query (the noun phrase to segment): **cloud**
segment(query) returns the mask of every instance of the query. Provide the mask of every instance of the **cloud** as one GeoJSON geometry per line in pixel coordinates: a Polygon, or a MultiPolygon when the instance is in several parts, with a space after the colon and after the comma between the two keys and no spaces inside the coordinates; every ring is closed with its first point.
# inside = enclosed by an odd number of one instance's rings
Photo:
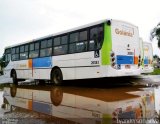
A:
{"type": "Polygon", "coordinates": [[[150,31],[160,20],[160,14],[159,16],[160,9],[158,4],[158,0],[153,1],[151,0],[144,1],[144,0],[112,0],[56,0],[58,1],[52,0],[28,0],[24,1],[20,0],[1,0],[0,9],[0,40],[1,44],[0,53],[0,57],[2,54],[5,46],[29,40],[50,34],[78,26],[92,22],[107,18],[111,18],[115,19],[122,20],[135,24],[139,27],[140,35],[145,41],[149,41],[149,35],[150,31]]]}

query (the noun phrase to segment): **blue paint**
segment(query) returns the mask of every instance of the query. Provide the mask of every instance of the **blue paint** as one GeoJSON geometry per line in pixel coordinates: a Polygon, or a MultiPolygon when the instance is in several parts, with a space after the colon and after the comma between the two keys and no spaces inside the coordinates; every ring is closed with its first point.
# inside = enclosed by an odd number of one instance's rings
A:
{"type": "Polygon", "coordinates": [[[51,115],[52,113],[52,106],[50,104],[39,102],[33,101],[32,110],[40,113],[51,115]]]}
{"type": "Polygon", "coordinates": [[[36,58],[32,60],[33,64],[33,68],[47,67],[52,67],[52,58],[50,57],[45,57],[43,58],[36,58]]]}
{"type": "Polygon", "coordinates": [[[147,57],[145,57],[144,60],[144,64],[149,64],[149,61],[147,57]]]}
{"type": "Polygon", "coordinates": [[[136,115],[135,117],[135,112],[131,111],[130,112],[126,112],[118,114],[118,119],[135,119],[136,115]]]}
{"type": "Polygon", "coordinates": [[[121,55],[117,55],[116,62],[116,64],[134,64],[134,57],[132,56],[127,56],[121,55]]]}

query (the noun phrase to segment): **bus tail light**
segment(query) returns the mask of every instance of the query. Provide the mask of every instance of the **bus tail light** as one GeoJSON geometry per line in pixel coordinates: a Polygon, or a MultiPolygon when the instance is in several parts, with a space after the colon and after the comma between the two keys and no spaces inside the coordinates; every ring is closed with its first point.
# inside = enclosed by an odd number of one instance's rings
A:
{"type": "Polygon", "coordinates": [[[116,66],[115,65],[115,63],[112,63],[112,67],[116,66]]]}
{"type": "Polygon", "coordinates": [[[139,56],[138,60],[139,58],[138,63],[138,68],[141,64],[141,56],[139,54],[139,56]]]}
{"type": "Polygon", "coordinates": [[[111,61],[114,62],[115,60],[115,58],[112,58],[111,61]]]}
{"type": "Polygon", "coordinates": [[[111,52],[110,56],[113,57],[115,56],[114,52],[111,52]]]}
{"type": "Polygon", "coordinates": [[[115,55],[115,53],[113,52],[110,53],[111,62],[111,66],[114,68],[116,68],[115,55]]]}

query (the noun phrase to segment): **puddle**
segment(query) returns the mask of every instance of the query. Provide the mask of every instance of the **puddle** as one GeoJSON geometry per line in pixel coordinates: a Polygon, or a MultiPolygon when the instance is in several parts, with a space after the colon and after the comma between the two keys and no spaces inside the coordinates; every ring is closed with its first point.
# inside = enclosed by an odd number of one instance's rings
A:
{"type": "Polygon", "coordinates": [[[149,104],[146,106],[154,106],[153,95],[153,90],[149,88],[145,90],[144,86],[137,86],[109,88],[100,88],[78,87],[73,87],[65,86],[61,87],[47,86],[35,86],[29,85],[31,86],[6,87],[4,89],[4,96],[7,100],[9,104],[13,106],[14,109],[11,113],[5,114],[5,117],[12,118],[14,117],[20,119],[20,118],[24,119],[29,118],[35,119],[43,123],[55,123],[60,120],[69,123],[95,124],[106,123],[115,123],[120,122],[120,119],[134,119],[132,120],[140,119],[148,117],[149,118],[154,118],[154,112],[153,107],[145,109],[146,105],[144,104],[149,104]],[[145,93],[149,90],[150,94],[145,93]],[[146,109],[147,111],[147,117],[146,114],[146,109]]]}

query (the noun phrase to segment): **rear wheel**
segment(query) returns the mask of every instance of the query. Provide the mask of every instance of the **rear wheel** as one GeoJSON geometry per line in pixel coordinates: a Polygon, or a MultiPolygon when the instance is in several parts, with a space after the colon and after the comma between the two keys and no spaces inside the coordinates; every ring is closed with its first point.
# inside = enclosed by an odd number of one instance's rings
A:
{"type": "Polygon", "coordinates": [[[63,97],[63,90],[62,92],[61,88],[55,87],[51,89],[50,97],[53,105],[58,106],[61,104],[63,97]]]}
{"type": "Polygon", "coordinates": [[[18,85],[18,81],[16,71],[14,71],[13,70],[12,75],[13,84],[18,85]]]}
{"type": "Polygon", "coordinates": [[[58,68],[56,68],[52,70],[51,75],[51,82],[55,85],[61,85],[63,80],[63,78],[61,70],[58,68]]]}

